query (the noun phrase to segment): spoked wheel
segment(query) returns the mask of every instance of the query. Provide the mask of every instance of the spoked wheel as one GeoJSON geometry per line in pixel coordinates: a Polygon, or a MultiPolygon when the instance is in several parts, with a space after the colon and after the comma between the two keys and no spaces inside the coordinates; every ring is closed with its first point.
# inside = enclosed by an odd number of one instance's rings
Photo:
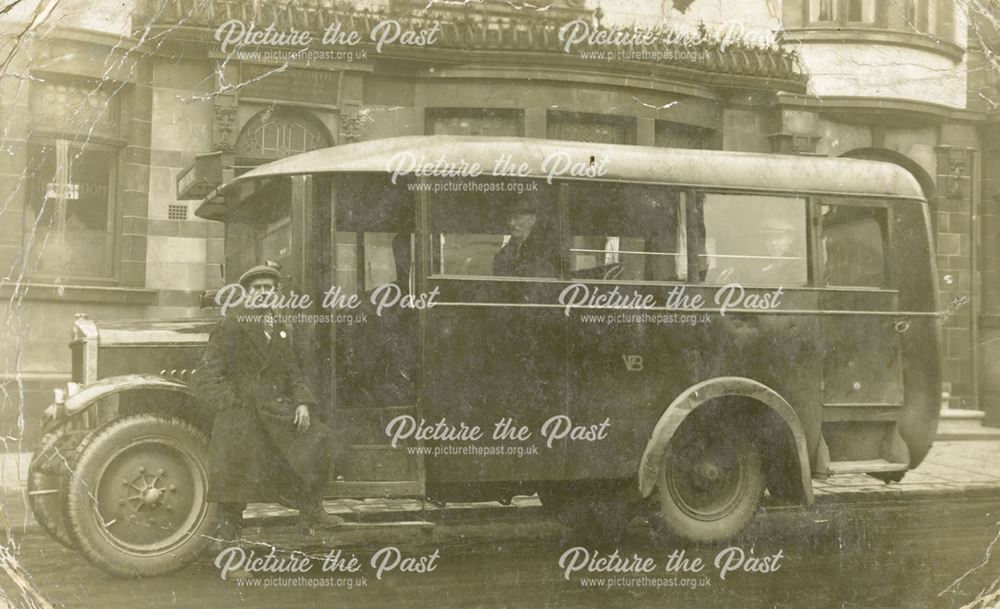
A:
{"type": "Polygon", "coordinates": [[[207,473],[208,443],[205,434],[191,425],[178,419],[166,419],[151,415],[138,415],[114,421],[90,436],[79,448],[77,465],[64,493],[69,534],[81,552],[94,564],[120,576],[147,576],[163,574],[187,565],[206,549],[218,524],[217,509],[207,502],[208,477],[207,473]]]}
{"type": "Polygon", "coordinates": [[[43,436],[29,466],[27,485],[28,501],[35,518],[43,529],[54,539],[67,548],[76,549],[69,535],[63,509],[65,503],[62,499],[61,490],[70,475],[72,468],[71,460],[75,451],[62,451],[58,445],[64,433],[56,430],[43,436]]]}
{"type": "Polygon", "coordinates": [[[690,541],[711,543],[734,537],[750,522],[760,504],[766,482],[760,452],[741,430],[707,421],[690,421],[683,424],[667,448],[657,487],[660,503],[660,520],[670,533],[690,541]]]}

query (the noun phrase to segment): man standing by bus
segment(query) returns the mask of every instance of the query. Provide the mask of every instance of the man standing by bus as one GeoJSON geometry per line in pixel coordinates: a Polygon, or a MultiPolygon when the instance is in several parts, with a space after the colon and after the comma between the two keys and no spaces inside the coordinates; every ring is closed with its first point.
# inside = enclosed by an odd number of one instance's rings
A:
{"type": "MultiPolygon", "coordinates": [[[[299,508],[301,529],[341,526],[343,519],[325,512],[321,501],[331,459],[331,430],[316,416],[317,402],[307,382],[291,345],[290,327],[280,322],[271,310],[241,306],[230,310],[212,334],[194,379],[195,391],[207,406],[216,410],[210,441],[209,483],[208,500],[220,504],[223,518],[220,540],[238,540],[246,503],[275,501],[282,497],[294,496],[299,508]]],[[[278,289],[280,274],[276,264],[254,266],[240,277],[239,283],[248,292],[246,301],[253,303],[255,298],[278,289]]]]}

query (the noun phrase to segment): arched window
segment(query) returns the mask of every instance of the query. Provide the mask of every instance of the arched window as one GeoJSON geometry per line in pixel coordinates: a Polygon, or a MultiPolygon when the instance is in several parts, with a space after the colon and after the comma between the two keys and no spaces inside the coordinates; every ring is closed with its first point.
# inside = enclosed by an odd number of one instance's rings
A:
{"type": "Polygon", "coordinates": [[[251,165],[289,156],[299,153],[331,146],[333,142],[324,125],[314,116],[306,112],[270,108],[259,113],[249,120],[241,131],[236,143],[236,153],[241,165],[251,165]]]}

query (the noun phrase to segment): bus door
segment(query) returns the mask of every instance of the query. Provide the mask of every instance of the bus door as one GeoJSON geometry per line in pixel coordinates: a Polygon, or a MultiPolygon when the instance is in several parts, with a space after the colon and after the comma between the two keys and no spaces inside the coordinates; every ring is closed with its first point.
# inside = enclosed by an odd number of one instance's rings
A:
{"type": "Polygon", "coordinates": [[[893,287],[888,250],[891,209],[883,204],[839,199],[819,200],[817,214],[820,279],[823,286],[820,301],[825,351],[823,365],[823,435],[829,454],[829,473],[897,471],[906,469],[909,455],[895,425],[904,403],[900,321],[893,313],[899,310],[899,293],[893,287]]]}
{"type": "Polygon", "coordinates": [[[428,289],[437,289],[436,305],[427,312],[424,360],[427,423],[445,428],[430,444],[434,451],[426,466],[431,482],[475,483],[480,481],[562,479],[564,466],[562,443],[548,444],[542,434],[544,425],[550,418],[566,414],[565,317],[556,305],[560,289],[559,214],[555,187],[540,181],[496,180],[489,182],[425,182],[436,189],[427,194],[428,289]],[[470,439],[469,428],[479,428],[480,438],[470,439]]]}
{"type": "Polygon", "coordinates": [[[331,326],[333,365],[333,426],[337,435],[331,494],[343,497],[424,496],[423,461],[412,438],[392,445],[386,431],[397,418],[421,419],[417,396],[418,311],[402,305],[414,291],[414,209],[411,195],[380,176],[350,176],[335,180],[329,198],[333,224],[328,249],[330,282],[321,288],[322,310],[331,326]]]}

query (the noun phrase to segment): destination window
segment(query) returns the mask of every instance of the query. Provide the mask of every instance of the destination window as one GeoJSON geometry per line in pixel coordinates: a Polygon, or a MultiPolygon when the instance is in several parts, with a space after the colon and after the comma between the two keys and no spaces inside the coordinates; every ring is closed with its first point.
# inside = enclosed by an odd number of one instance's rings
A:
{"type": "Polygon", "coordinates": [[[630,281],[684,281],[688,273],[683,215],[680,211],[684,194],[674,189],[629,185],[593,184],[569,185],[568,230],[571,236],[569,255],[571,277],[575,279],[630,281]]]}
{"type": "Polygon", "coordinates": [[[878,288],[887,286],[886,256],[887,210],[882,208],[846,205],[821,205],[820,259],[824,284],[829,286],[868,287],[878,288]]]}
{"type": "Polygon", "coordinates": [[[746,286],[778,286],[788,287],[803,286],[808,283],[806,199],[771,195],[708,193],[699,193],[693,205],[688,206],[688,240],[695,262],[697,279],[704,283],[721,285],[736,283],[746,286]]]}

